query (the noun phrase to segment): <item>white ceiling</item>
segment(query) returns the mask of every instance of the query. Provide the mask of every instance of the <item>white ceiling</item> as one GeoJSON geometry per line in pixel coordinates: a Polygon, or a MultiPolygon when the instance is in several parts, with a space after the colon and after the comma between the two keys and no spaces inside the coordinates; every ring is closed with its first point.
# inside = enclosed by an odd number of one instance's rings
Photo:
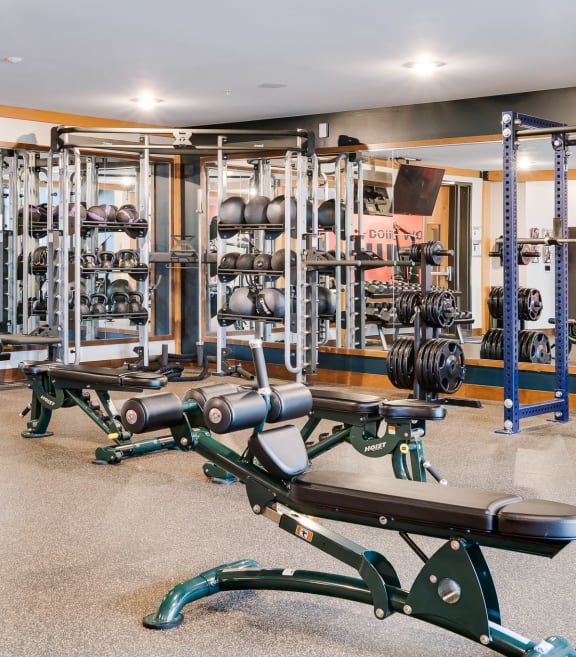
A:
{"type": "Polygon", "coordinates": [[[168,126],[198,125],[391,106],[575,86],[576,37],[576,2],[566,0],[549,5],[531,0],[485,0],[473,3],[460,0],[392,2],[384,0],[162,0],[75,2],[67,0],[3,0],[0,4],[0,58],[21,56],[21,64],[0,63],[0,104],[168,126]],[[447,63],[431,78],[418,77],[401,65],[425,55],[447,63]],[[130,100],[146,90],[163,100],[152,114],[140,112],[130,100]],[[286,84],[284,88],[261,88],[270,83],[286,84]]]}

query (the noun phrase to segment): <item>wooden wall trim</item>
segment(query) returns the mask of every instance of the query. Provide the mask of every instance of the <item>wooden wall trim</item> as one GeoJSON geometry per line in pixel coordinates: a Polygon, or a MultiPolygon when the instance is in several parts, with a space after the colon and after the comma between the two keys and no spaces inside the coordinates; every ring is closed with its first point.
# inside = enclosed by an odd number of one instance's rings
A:
{"type": "Polygon", "coordinates": [[[28,108],[14,107],[10,106],[0,105],[0,117],[29,121],[42,122],[57,125],[69,125],[81,127],[145,127],[149,128],[166,127],[160,124],[152,124],[115,120],[99,117],[84,116],[80,115],[28,108]]]}

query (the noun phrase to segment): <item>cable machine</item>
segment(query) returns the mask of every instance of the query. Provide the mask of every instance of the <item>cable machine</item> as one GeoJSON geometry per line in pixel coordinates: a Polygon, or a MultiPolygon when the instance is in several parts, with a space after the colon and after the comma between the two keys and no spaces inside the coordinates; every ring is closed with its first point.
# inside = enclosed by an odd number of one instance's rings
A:
{"type": "Polygon", "coordinates": [[[553,412],[556,421],[567,422],[569,417],[568,362],[568,242],[574,240],[568,240],[567,214],[567,147],[576,143],[576,138],[570,134],[576,132],[576,127],[509,111],[502,113],[503,174],[503,263],[504,311],[503,315],[504,335],[504,420],[503,433],[518,433],[521,418],[553,412]],[[518,289],[518,246],[524,244],[554,246],[555,308],[555,386],[552,400],[528,404],[519,404],[518,289]],[[542,239],[518,237],[517,204],[517,152],[520,140],[549,134],[554,155],[554,206],[553,235],[542,239]]]}

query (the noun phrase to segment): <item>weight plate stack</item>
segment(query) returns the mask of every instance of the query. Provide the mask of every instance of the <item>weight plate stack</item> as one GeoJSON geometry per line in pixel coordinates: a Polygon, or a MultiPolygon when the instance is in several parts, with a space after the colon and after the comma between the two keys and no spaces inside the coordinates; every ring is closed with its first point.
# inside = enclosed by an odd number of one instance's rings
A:
{"type": "Polygon", "coordinates": [[[488,299],[488,306],[489,312],[491,317],[500,321],[503,317],[503,286],[495,286],[491,287],[488,299]]]}
{"type": "Polygon", "coordinates": [[[414,384],[414,339],[410,337],[402,337],[394,341],[388,353],[387,362],[387,373],[390,381],[396,388],[403,388],[412,389],[414,384]]]}
{"type": "Polygon", "coordinates": [[[426,293],[422,300],[420,310],[423,321],[430,327],[448,328],[452,326],[456,318],[457,312],[456,300],[453,294],[447,290],[426,293]]]}
{"type": "Polygon", "coordinates": [[[433,339],[425,342],[419,350],[415,360],[414,372],[417,380],[423,389],[428,392],[452,394],[458,391],[464,381],[465,371],[465,360],[462,348],[457,341],[446,339],[433,339]]]}
{"type": "Polygon", "coordinates": [[[434,266],[438,266],[442,264],[443,257],[440,252],[444,251],[443,246],[440,242],[436,241],[425,242],[422,246],[425,260],[427,264],[434,266]]]}
{"type": "Polygon", "coordinates": [[[414,317],[416,312],[416,308],[421,304],[421,296],[419,292],[409,291],[402,291],[397,297],[395,303],[396,316],[399,322],[406,326],[412,325],[414,321],[414,317]]]}
{"type": "Polygon", "coordinates": [[[503,360],[503,344],[504,334],[503,329],[495,328],[487,331],[483,337],[480,350],[480,358],[484,359],[503,360]]]}
{"type": "Polygon", "coordinates": [[[527,362],[541,364],[549,364],[551,361],[551,348],[548,336],[543,332],[535,330],[520,330],[518,336],[518,358],[520,362],[527,362]]]}
{"type": "Polygon", "coordinates": [[[525,288],[523,287],[518,289],[518,316],[519,320],[530,321],[535,321],[539,319],[543,308],[542,298],[539,290],[532,288],[525,288]]]}

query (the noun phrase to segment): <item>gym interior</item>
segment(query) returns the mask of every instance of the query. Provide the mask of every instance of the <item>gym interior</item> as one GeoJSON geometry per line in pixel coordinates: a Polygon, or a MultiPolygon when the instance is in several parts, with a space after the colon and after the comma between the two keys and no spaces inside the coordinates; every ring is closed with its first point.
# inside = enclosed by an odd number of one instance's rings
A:
{"type": "Polygon", "coordinates": [[[94,115],[52,107],[0,106],[0,163],[3,197],[0,206],[0,416],[5,428],[0,482],[2,654],[32,657],[236,655],[346,655],[415,657],[445,654],[576,657],[576,619],[571,598],[576,558],[576,488],[573,484],[576,444],[572,413],[576,412],[576,291],[569,286],[576,265],[575,180],[570,151],[576,140],[575,87],[530,87],[510,93],[436,99],[283,113],[250,107],[222,119],[124,120],[112,109],[94,115]]]}

